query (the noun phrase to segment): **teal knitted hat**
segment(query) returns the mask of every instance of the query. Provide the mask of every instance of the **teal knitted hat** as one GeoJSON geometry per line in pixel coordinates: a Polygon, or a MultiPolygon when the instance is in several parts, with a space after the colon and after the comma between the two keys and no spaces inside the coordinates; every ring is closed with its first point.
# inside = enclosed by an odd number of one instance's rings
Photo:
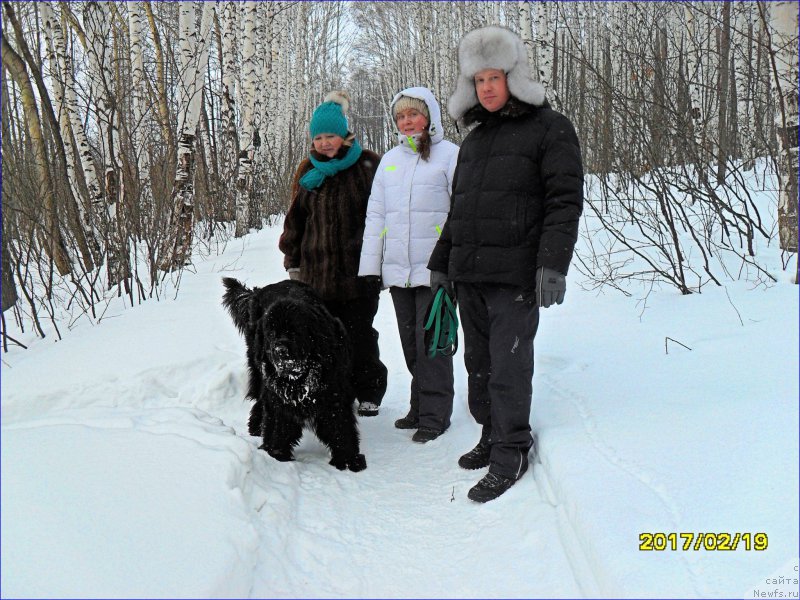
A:
{"type": "Polygon", "coordinates": [[[344,91],[332,91],[326,95],[324,101],[314,111],[310,123],[309,128],[312,139],[318,135],[325,133],[330,133],[335,134],[343,138],[347,137],[348,129],[348,122],[345,114],[349,107],[349,95],[344,91]]]}

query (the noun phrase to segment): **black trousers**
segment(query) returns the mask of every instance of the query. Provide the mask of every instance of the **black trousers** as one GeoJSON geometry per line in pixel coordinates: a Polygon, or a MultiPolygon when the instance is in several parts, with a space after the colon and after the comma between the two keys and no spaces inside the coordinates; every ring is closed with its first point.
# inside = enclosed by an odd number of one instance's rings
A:
{"type": "Polygon", "coordinates": [[[432,297],[430,288],[425,286],[406,288],[392,286],[390,290],[395,309],[402,348],[407,368],[412,376],[410,398],[410,414],[417,417],[421,427],[427,427],[443,431],[449,427],[453,404],[453,364],[452,357],[438,356],[434,358],[428,357],[424,342],[424,316],[432,297]]]}
{"type": "Polygon", "coordinates": [[[456,288],[462,327],[464,332],[465,364],[468,374],[468,401],[471,414],[489,436],[491,451],[490,472],[518,479],[527,466],[527,453],[532,444],[530,420],[534,363],[533,342],[538,327],[539,311],[530,295],[523,294],[521,288],[497,284],[473,284],[458,282],[456,288]]]}
{"type": "Polygon", "coordinates": [[[378,340],[379,335],[372,325],[378,306],[379,297],[377,293],[369,296],[359,297],[346,301],[326,301],[325,305],[331,313],[342,321],[350,337],[353,350],[353,361],[352,376],[354,391],[359,402],[372,402],[380,406],[387,387],[387,369],[380,359],[378,340]]]}

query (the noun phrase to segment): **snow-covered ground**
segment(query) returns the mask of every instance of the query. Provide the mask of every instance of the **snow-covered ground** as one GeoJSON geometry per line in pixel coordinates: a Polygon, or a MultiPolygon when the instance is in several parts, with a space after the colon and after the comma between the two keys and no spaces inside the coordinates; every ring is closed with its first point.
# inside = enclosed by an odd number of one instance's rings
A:
{"type": "Polygon", "coordinates": [[[229,243],[223,253],[196,261],[196,273],[184,273],[177,299],[148,302],[131,310],[113,302],[99,326],[82,321],[56,344],[51,337],[2,356],[2,597],[798,597],[798,288],[782,273],[780,283],[765,289],[738,282],[685,297],[670,289],[624,295],[582,291],[578,274],[570,275],[565,305],[544,310],[536,345],[533,418],[540,454],[531,471],[501,499],[481,506],[466,499],[466,492],[483,473],[460,470],[456,458],[475,444],[479,431],[466,410],[466,379],[461,352],[456,359],[456,402],[451,430],[434,442],[420,446],[391,424],[407,411],[409,377],[405,370],[389,293],[384,291],[376,321],[383,359],[389,369],[389,388],[379,417],[359,421],[369,469],[360,473],[340,472],[329,466],[326,448],[307,432],[292,464],[272,460],[246,432],[244,343],[220,304],[223,276],[234,276],[253,286],[285,278],[276,244],[281,224],[229,243]],[[642,533],[665,534],[666,550],[640,550],[642,533]],[[736,550],[724,550],[724,533],[738,539],[736,550]]]}

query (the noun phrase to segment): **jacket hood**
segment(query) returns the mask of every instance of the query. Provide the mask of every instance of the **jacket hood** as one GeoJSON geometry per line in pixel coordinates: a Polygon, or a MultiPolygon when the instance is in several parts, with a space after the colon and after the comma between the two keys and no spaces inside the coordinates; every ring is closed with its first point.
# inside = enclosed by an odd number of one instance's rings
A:
{"type": "Polygon", "coordinates": [[[474,79],[475,74],[485,69],[500,69],[506,73],[508,86],[510,94],[525,103],[535,106],[542,106],[545,100],[545,90],[541,83],[535,80],[532,76],[524,43],[513,31],[500,26],[488,26],[468,32],[461,40],[458,51],[459,69],[455,91],[448,102],[448,111],[455,120],[461,120],[467,111],[479,103],[475,90],[474,79]]]}
{"type": "Polygon", "coordinates": [[[394,96],[390,105],[390,114],[394,114],[394,106],[401,97],[405,96],[421,100],[426,104],[430,116],[429,133],[432,145],[440,142],[444,137],[444,133],[441,116],[441,109],[431,90],[425,87],[412,87],[403,90],[394,96]]]}

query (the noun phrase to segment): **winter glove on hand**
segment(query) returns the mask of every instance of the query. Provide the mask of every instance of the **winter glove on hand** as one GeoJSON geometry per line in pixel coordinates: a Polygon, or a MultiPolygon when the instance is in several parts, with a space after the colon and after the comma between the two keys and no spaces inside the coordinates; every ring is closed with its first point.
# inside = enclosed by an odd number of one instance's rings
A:
{"type": "Polygon", "coordinates": [[[452,282],[448,279],[447,274],[440,271],[431,271],[430,284],[432,294],[435,296],[439,288],[443,288],[450,297],[455,298],[454,288],[452,282]]]}
{"type": "Polygon", "coordinates": [[[286,270],[289,276],[290,280],[297,281],[302,281],[300,274],[300,269],[298,268],[291,268],[286,270]]]}
{"type": "Polygon", "coordinates": [[[547,308],[553,304],[562,304],[565,295],[566,285],[565,276],[559,272],[546,267],[538,267],[536,274],[536,305],[543,308],[547,308]]]}
{"type": "Polygon", "coordinates": [[[360,276],[368,285],[373,286],[377,289],[382,289],[382,280],[380,276],[374,275],[366,275],[364,276],[360,276]]]}

